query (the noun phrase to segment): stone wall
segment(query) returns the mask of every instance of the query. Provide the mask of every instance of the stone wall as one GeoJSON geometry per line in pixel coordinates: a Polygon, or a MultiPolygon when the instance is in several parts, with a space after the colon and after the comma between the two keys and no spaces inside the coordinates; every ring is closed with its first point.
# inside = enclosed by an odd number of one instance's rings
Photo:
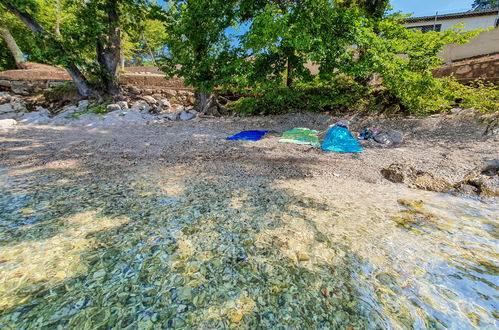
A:
{"type": "Polygon", "coordinates": [[[464,60],[447,65],[435,71],[434,76],[439,77],[453,76],[461,82],[469,82],[478,79],[482,79],[494,82],[499,82],[499,54],[495,54],[486,56],[485,56],[464,60]]]}
{"type": "MultiPolygon", "coordinates": [[[[4,87],[11,90],[17,94],[26,95],[43,91],[44,89],[71,81],[71,78],[64,69],[42,65],[34,65],[24,70],[12,70],[0,72],[0,87],[4,87]]],[[[165,75],[160,73],[159,69],[152,67],[132,67],[130,71],[120,74],[120,84],[125,85],[132,85],[142,89],[175,90],[192,90],[192,88],[184,86],[184,81],[182,78],[166,79],[165,75]]]]}

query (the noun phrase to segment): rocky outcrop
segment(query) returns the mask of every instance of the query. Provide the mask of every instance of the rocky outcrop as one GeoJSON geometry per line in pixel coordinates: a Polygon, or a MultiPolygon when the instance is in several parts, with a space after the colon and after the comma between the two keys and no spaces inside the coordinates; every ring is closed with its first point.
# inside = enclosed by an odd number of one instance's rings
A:
{"type": "Polygon", "coordinates": [[[452,185],[443,179],[437,178],[432,174],[424,171],[417,170],[411,166],[404,164],[391,164],[388,168],[382,169],[381,174],[388,180],[397,183],[403,183],[411,187],[429,191],[442,192],[447,192],[452,189],[452,185]]]}
{"type": "Polygon", "coordinates": [[[462,181],[455,185],[455,191],[462,194],[469,195],[478,195],[488,197],[499,197],[499,159],[486,159],[476,168],[467,175],[465,177],[462,181]]]}
{"type": "Polygon", "coordinates": [[[465,176],[461,181],[456,184],[452,184],[445,180],[425,171],[420,171],[409,165],[405,164],[391,164],[389,167],[382,169],[381,173],[385,179],[395,183],[403,183],[410,187],[429,191],[440,192],[451,192],[457,194],[472,196],[495,197],[499,197],[499,160],[495,159],[486,159],[476,168],[465,176]]]}

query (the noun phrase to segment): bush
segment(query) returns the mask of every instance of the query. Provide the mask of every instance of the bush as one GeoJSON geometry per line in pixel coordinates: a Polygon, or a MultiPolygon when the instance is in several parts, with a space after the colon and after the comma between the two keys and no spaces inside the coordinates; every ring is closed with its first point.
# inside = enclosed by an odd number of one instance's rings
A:
{"type": "Polygon", "coordinates": [[[478,110],[481,112],[495,112],[499,110],[499,87],[495,84],[478,80],[468,85],[461,84],[456,81],[450,81],[449,88],[453,95],[456,101],[456,105],[463,108],[473,108],[478,110]]]}
{"type": "Polygon", "coordinates": [[[284,87],[271,90],[261,95],[256,95],[253,97],[245,97],[228,105],[238,115],[263,114],[281,114],[289,112],[302,111],[316,112],[331,111],[343,111],[354,108],[360,108],[363,98],[369,94],[369,89],[363,87],[352,80],[344,79],[338,79],[333,82],[327,84],[321,83],[301,84],[291,88],[284,87]]]}

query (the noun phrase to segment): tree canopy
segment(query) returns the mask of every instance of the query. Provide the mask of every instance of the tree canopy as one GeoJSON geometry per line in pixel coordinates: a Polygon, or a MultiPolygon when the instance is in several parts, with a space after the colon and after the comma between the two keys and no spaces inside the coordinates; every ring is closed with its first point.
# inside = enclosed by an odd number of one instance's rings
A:
{"type": "Polygon", "coordinates": [[[472,5],[472,9],[476,11],[482,10],[493,9],[499,8],[499,0],[474,0],[473,4],[472,5]]]}

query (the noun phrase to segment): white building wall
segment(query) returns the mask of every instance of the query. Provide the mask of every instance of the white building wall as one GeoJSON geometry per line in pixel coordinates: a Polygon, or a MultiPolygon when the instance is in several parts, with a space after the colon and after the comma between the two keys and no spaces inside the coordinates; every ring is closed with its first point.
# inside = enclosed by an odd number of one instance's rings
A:
{"type": "MultiPolygon", "coordinates": [[[[484,29],[495,26],[496,19],[498,18],[497,15],[491,15],[487,16],[481,16],[465,18],[445,19],[441,19],[437,18],[436,24],[442,24],[441,31],[445,31],[453,28],[453,27],[462,23],[464,24],[464,31],[476,30],[480,28],[484,29]]],[[[404,25],[407,27],[410,27],[426,25],[433,25],[435,21],[427,21],[423,22],[410,23],[404,25]]]]}

